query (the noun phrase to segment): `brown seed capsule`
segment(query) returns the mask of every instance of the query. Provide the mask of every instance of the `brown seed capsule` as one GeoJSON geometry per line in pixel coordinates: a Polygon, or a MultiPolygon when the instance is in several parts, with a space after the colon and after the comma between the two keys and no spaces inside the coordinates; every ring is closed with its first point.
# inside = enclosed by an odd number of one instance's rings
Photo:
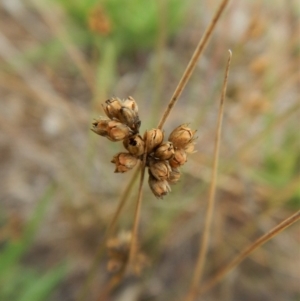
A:
{"type": "Polygon", "coordinates": [[[171,171],[170,176],[169,174],[168,182],[171,184],[175,184],[179,181],[181,174],[179,169],[177,168],[173,168],[171,171]]]}
{"type": "Polygon", "coordinates": [[[101,35],[108,35],[111,31],[112,28],[110,18],[109,20],[108,15],[101,6],[95,6],[91,11],[88,16],[88,25],[90,30],[97,33],[101,35]]]}
{"type": "Polygon", "coordinates": [[[183,124],[174,129],[170,135],[168,140],[172,142],[175,148],[185,148],[187,144],[188,144],[193,141],[194,133],[195,135],[196,130],[192,131],[187,125],[188,124],[183,124]]]}
{"type": "Polygon", "coordinates": [[[168,162],[169,161],[162,161],[150,160],[149,165],[149,170],[152,176],[158,180],[167,180],[169,177],[171,170],[171,168],[168,162]]]}
{"type": "Polygon", "coordinates": [[[123,123],[127,125],[131,128],[134,129],[138,129],[140,124],[140,122],[138,114],[134,111],[133,110],[126,107],[122,107],[120,110],[118,119],[123,123]],[[138,127],[136,126],[137,124],[138,126],[138,127]]]}
{"type": "Polygon", "coordinates": [[[126,125],[114,120],[113,120],[108,123],[108,134],[107,138],[112,141],[119,141],[123,140],[129,136],[132,135],[132,130],[126,125]]]}
{"type": "Polygon", "coordinates": [[[122,260],[114,259],[110,259],[107,264],[107,271],[111,273],[116,273],[120,271],[125,262],[125,259],[124,262],[122,260]]]}
{"type": "Polygon", "coordinates": [[[182,165],[187,161],[187,156],[186,152],[182,149],[176,149],[175,152],[174,156],[169,160],[170,166],[173,168],[177,168],[182,165]]]}
{"type": "Polygon", "coordinates": [[[172,158],[175,152],[172,142],[168,142],[162,144],[155,150],[154,155],[155,158],[159,158],[161,160],[168,160],[172,158]]]}
{"type": "Polygon", "coordinates": [[[133,136],[124,140],[123,143],[124,147],[134,156],[139,156],[145,153],[145,144],[141,136],[140,135],[136,135],[134,136],[133,136]]]}
{"type": "Polygon", "coordinates": [[[194,142],[190,142],[192,143],[188,143],[185,147],[184,149],[186,153],[194,153],[195,151],[194,152],[195,144],[194,142]]]}
{"type": "Polygon", "coordinates": [[[128,98],[123,101],[122,106],[130,109],[137,113],[138,111],[138,106],[136,102],[133,98],[134,97],[128,96],[128,98]]]}
{"type": "Polygon", "coordinates": [[[124,139],[132,134],[132,130],[127,126],[115,120],[101,119],[101,118],[97,120],[95,120],[92,124],[93,126],[91,130],[100,135],[105,137],[112,141],[119,141],[124,139]]]}
{"type": "Polygon", "coordinates": [[[130,242],[132,237],[130,232],[125,231],[121,231],[117,236],[117,237],[110,238],[107,242],[106,246],[108,251],[109,261],[107,265],[107,270],[112,273],[117,272],[120,270],[127,260],[128,259],[130,242]]]}
{"type": "Polygon", "coordinates": [[[137,163],[138,159],[130,154],[128,153],[118,153],[118,154],[114,156],[111,162],[114,163],[115,163],[116,166],[115,173],[122,173],[126,172],[134,167],[137,163]]]}
{"type": "Polygon", "coordinates": [[[97,134],[106,137],[108,134],[108,122],[111,120],[105,119],[97,119],[92,123],[92,127],[91,130],[97,134]]]}
{"type": "Polygon", "coordinates": [[[149,175],[149,179],[148,181],[150,188],[155,196],[158,198],[163,198],[163,196],[167,195],[171,190],[171,189],[167,181],[165,180],[163,180],[159,181],[153,177],[154,176],[149,175]]]}
{"type": "Polygon", "coordinates": [[[144,142],[147,138],[147,153],[149,154],[157,147],[163,142],[164,137],[164,133],[159,129],[151,129],[153,130],[146,131],[146,132],[144,135],[144,142]]]}
{"type": "Polygon", "coordinates": [[[118,119],[119,121],[119,117],[120,111],[122,107],[122,101],[118,98],[114,98],[114,97],[105,101],[105,104],[102,105],[103,109],[108,117],[111,119],[118,119]]]}

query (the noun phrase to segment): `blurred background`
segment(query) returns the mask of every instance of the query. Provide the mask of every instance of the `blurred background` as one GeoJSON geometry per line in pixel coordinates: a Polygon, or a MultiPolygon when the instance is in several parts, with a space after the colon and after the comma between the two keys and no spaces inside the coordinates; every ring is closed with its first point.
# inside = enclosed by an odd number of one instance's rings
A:
{"type": "MultiPolygon", "coordinates": [[[[105,254],[96,265],[95,257],[103,241],[105,231],[130,180],[133,170],[127,174],[114,174],[114,166],[110,161],[115,154],[123,149],[122,143],[113,143],[90,132],[92,119],[104,114],[101,105],[107,98],[133,96],[138,103],[142,132],[156,126],[195,48],[220,1],[180,0],[151,1],[133,0],[0,0],[0,301],[44,301],[101,300],[101,294],[111,276],[106,270],[107,258],[105,254]],[[88,282],[85,296],[80,298],[83,286],[88,282]]],[[[197,152],[189,156],[181,180],[163,200],[157,200],[145,184],[139,236],[142,250],[148,257],[149,264],[140,278],[127,280],[106,300],[128,301],[143,300],[170,300],[184,295],[191,279],[204,219],[210,178],[217,113],[228,49],[233,52],[224,118],[215,211],[208,255],[205,265],[205,279],[212,275],[243,248],[300,208],[300,81],[299,77],[300,31],[299,21],[300,5],[298,1],[244,1],[232,0],[221,19],[192,77],[164,127],[166,135],[181,123],[190,123],[190,127],[197,130],[197,152]]],[[[296,223],[255,252],[205,295],[205,300],[300,300],[300,228],[296,223]]],[[[136,183],[117,225],[117,231],[131,230],[137,189],[136,183]]]]}

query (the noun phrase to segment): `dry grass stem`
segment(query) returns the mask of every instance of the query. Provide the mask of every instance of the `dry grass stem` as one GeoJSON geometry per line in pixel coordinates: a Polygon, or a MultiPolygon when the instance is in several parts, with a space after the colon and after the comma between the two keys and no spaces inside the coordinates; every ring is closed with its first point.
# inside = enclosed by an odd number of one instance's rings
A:
{"type": "Polygon", "coordinates": [[[262,236],[249,246],[242,251],[230,262],[225,266],[218,271],[213,277],[204,283],[198,295],[204,293],[210,289],[214,286],[227,274],[235,267],[241,263],[248,256],[259,247],[271,239],[285,229],[300,219],[300,211],[298,211],[292,215],[276,226],[270,231],[262,236]]]}
{"type": "Polygon", "coordinates": [[[213,213],[216,185],[218,164],[219,152],[221,135],[222,123],[224,107],[224,103],[226,92],[229,70],[232,54],[232,53],[229,49],[229,57],[227,63],[224,79],[221,96],[219,112],[217,124],[217,130],[215,142],[215,147],[214,152],[212,174],[211,183],[209,192],[209,196],[205,221],[202,238],[201,245],[193,277],[191,284],[190,289],[185,299],[186,301],[190,301],[194,300],[197,293],[199,284],[203,273],[204,262],[207,252],[208,245],[211,225],[213,213]]]}
{"type": "Polygon", "coordinates": [[[106,236],[105,235],[106,239],[108,237],[114,232],[116,224],[121,213],[128,199],[132,189],[134,185],[140,170],[139,168],[136,168],[132,177],[125,188],[124,192],[122,194],[122,198],[121,198],[117,208],[109,225],[107,229],[106,236]]]}
{"type": "MultiPolygon", "coordinates": [[[[137,243],[138,227],[139,223],[140,215],[142,200],[143,186],[145,174],[146,165],[147,151],[143,154],[143,160],[141,166],[141,174],[137,201],[134,218],[134,222],[132,232],[132,238],[130,247],[129,254],[128,266],[131,267],[137,250],[137,246],[138,242],[137,243]]],[[[147,149],[148,145],[147,144],[147,139],[145,138],[145,149],[147,149]]],[[[145,133],[146,133],[145,137],[146,137],[147,137],[147,130],[145,133]]]]}
{"type": "Polygon", "coordinates": [[[158,129],[162,129],[165,122],[171,111],[181,94],[191,75],[206,45],[221,15],[225,8],[228,3],[228,0],[223,0],[220,4],[214,16],[199,42],[195,51],[178,85],[175,90],[173,95],[170,100],[168,106],[161,119],[158,125],[158,129]]]}
{"type": "MultiPolygon", "coordinates": [[[[122,193],[122,197],[120,201],[112,219],[109,225],[105,234],[104,240],[98,248],[95,258],[86,278],[81,291],[79,295],[78,301],[80,301],[85,300],[87,292],[88,292],[88,287],[94,276],[95,272],[96,272],[102,257],[104,253],[105,248],[105,244],[109,236],[110,237],[111,236],[115,229],[116,224],[121,213],[129,197],[131,191],[137,178],[138,174],[140,170],[141,169],[137,168],[136,169],[130,180],[125,188],[124,192],[122,193]]],[[[114,278],[114,282],[116,281],[114,278]]]]}

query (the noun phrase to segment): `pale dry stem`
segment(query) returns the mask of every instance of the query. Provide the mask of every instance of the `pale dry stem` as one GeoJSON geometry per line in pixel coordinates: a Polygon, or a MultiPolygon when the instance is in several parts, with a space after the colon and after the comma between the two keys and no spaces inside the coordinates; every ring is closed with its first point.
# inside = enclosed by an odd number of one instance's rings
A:
{"type": "Polygon", "coordinates": [[[262,236],[249,246],[242,251],[230,262],[222,268],[210,279],[204,283],[201,289],[198,293],[198,296],[204,293],[210,289],[214,286],[227,274],[234,268],[238,265],[247,257],[254,251],[259,247],[271,239],[285,229],[300,219],[300,210],[295,213],[276,226],[271,230],[267,233],[262,236]]]}
{"type": "MultiPolygon", "coordinates": [[[[131,267],[133,262],[134,261],[137,249],[138,241],[138,227],[140,218],[140,214],[142,201],[143,186],[145,174],[146,166],[147,150],[143,155],[143,160],[141,166],[141,173],[137,202],[135,212],[133,227],[132,231],[132,235],[129,254],[128,266],[131,267]]],[[[145,150],[149,149],[148,148],[147,139],[145,138],[145,150]]],[[[147,130],[145,133],[145,137],[148,137],[147,136],[147,130]]]]}
{"type": "Polygon", "coordinates": [[[124,207],[126,203],[129,198],[130,193],[134,185],[140,170],[141,169],[137,168],[136,169],[129,182],[125,188],[124,192],[122,194],[122,198],[121,198],[117,208],[109,225],[107,229],[106,236],[107,239],[114,231],[116,226],[116,224],[124,207]]]}
{"type": "Polygon", "coordinates": [[[182,77],[178,85],[175,90],[173,95],[170,100],[168,106],[161,119],[158,125],[158,129],[162,129],[165,122],[171,111],[181,94],[183,90],[194,70],[197,62],[202,54],[205,47],[221,15],[229,1],[230,0],[222,0],[213,18],[207,28],[198,44],[194,53],[187,67],[184,72],[182,77]]]}
{"type": "Polygon", "coordinates": [[[218,164],[219,152],[221,136],[222,123],[224,107],[224,103],[226,92],[229,70],[232,54],[229,49],[229,57],[227,63],[224,79],[221,96],[219,112],[217,124],[217,130],[215,142],[215,146],[213,160],[212,175],[208,202],[204,228],[203,231],[202,241],[200,242],[201,246],[198,256],[196,266],[190,288],[188,293],[185,299],[187,301],[191,301],[195,299],[201,279],[203,272],[204,263],[208,248],[210,231],[212,220],[216,187],[218,164]]]}
{"type": "MultiPolygon", "coordinates": [[[[79,301],[85,300],[89,285],[92,280],[95,273],[103,255],[106,246],[105,244],[107,240],[112,234],[115,230],[116,224],[125,205],[129,198],[130,193],[134,185],[138,175],[140,168],[136,168],[136,169],[130,180],[125,188],[124,193],[123,191],[122,197],[115,212],[111,221],[106,231],[103,241],[99,247],[97,251],[96,256],[86,278],[82,288],[79,295],[78,300],[79,301]]],[[[112,278],[114,279],[109,286],[110,287],[109,292],[113,286],[114,287],[117,282],[117,278],[112,278]]]]}
{"type": "Polygon", "coordinates": [[[102,291],[97,301],[106,300],[111,291],[115,289],[123,279],[126,272],[130,273],[133,265],[133,260],[135,259],[135,255],[137,250],[138,240],[137,242],[138,227],[140,216],[142,197],[144,178],[146,166],[146,161],[147,153],[145,152],[142,163],[139,170],[141,175],[138,193],[136,208],[134,218],[131,241],[129,251],[129,255],[127,260],[124,264],[120,272],[115,275],[109,282],[104,291],[102,291]]]}

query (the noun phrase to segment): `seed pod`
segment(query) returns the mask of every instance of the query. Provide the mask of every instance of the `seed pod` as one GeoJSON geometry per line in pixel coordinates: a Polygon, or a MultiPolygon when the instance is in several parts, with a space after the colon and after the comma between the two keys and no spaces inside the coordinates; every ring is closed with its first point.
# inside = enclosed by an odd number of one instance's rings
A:
{"type": "Polygon", "coordinates": [[[132,155],[137,157],[145,153],[145,144],[141,136],[140,135],[136,135],[134,136],[133,136],[124,140],[123,143],[124,146],[132,155]]]}
{"type": "Polygon", "coordinates": [[[188,143],[184,149],[186,153],[194,153],[195,151],[194,152],[195,144],[194,142],[190,142],[192,143],[188,143]]]}
{"type": "Polygon", "coordinates": [[[162,161],[150,160],[149,165],[149,170],[152,176],[158,180],[167,180],[169,177],[171,170],[169,163],[166,161],[162,161]]]}
{"type": "Polygon", "coordinates": [[[169,183],[171,184],[175,184],[179,181],[181,174],[179,169],[177,168],[173,168],[170,173],[168,180],[169,183]]]}
{"type": "Polygon", "coordinates": [[[182,165],[187,161],[187,156],[186,152],[182,149],[176,149],[175,152],[174,156],[169,160],[170,166],[173,168],[177,168],[182,165]]]}
{"type": "Polygon", "coordinates": [[[130,109],[137,113],[138,111],[138,106],[136,102],[133,98],[134,97],[128,96],[128,98],[123,101],[122,106],[130,109]]]}
{"type": "Polygon", "coordinates": [[[196,130],[192,131],[187,125],[189,124],[183,124],[174,129],[170,135],[168,140],[172,142],[175,148],[185,148],[187,144],[188,144],[193,141],[194,133],[195,135],[196,130]]]}
{"type": "Polygon", "coordinates": [[[107,270],[110,272],[114,273],[119,271],[123,266],[127,260],[128,259],[130,242],[132,237],[130,232],[125,231],[121,231],[117,236],[117,237],[110,238],[107,242],[106,246],[108,251],[109,261],[107,265],[107,270]]]}
{"type": "Polygon", "coordinates": [[[138,114],[134,111],[133,110],[126,107],[122,107],[120,110],[118,119],[123,123],[127,125],[132,129],[137,129],[139,128],[140,122],[138,114]],[[137,126],[138,124],[138,128],[137,126]]]}
{"type": "Polygon", "coordinates": [[[122,140],[126,138],[132,134],[132,130],[127,126],[115,120],[111,120],[103,119],[99,119],[92,123],[93,127],[94,128],[90,129],[99,135],[103,136],[114,142],[122,140]]]}
{"type": "Polygon", "coordinates": [[[102,104],[103,109],[107,116],[111,119],[118,119],[119,121],[119,114],[122,107],[122,101],[118,98],[114,98],[114,97],[105,101],[105,104],[102,104]]]}
{"type": "Polygon", "coordinates": [[[92,123],[92,127],[91,130],[97,134],[106,137],[108,134],[108,122],[111,121],[107,119],[103,119],[99,118],[101,119],[97,119],[92,123]]]}
{"type": "Polygon", "coordinates": [[[137,163],[138,159],[130,154],[128,153],[118,153],[118,154],[114,156],[111,162],[111,163],[115,163],[116,166],[115,173],[122,173],[126,172],[134,167],[137,163]]]}
{"type": "Polygon", "coordinates": [[[149,154],[157,147],[163,142],[164,137],[164,133],[159,129],[151,129],[153,130],[146,131],[146,133],[144,135],[144,141],[148,140],[147,141],[147,153],[149,154]]]}
{"type": "Polygon", "coordinates": [[[156,149],[154,153],[154,157],[159,159],[162,160],[168,160],[172,158],[175,152],[172,142],[168,142],[162,144],[156,149]]]}
{"type": "Polygon", "coordinates": [[[131,129],[127,126],[117,121],[113,120],[108,122],[108,134],[107,138],[112,141],[120,141],[126,138],[132,134],[132,133],[131,129]]]}
{"type": "Polygon", "coordinates": [[[125,263],[121,260],[115,259],[110,259],[107,264],[107,271],[110,273],[115,273],[119,272],[124,264],[125,263]]]}
{"type": "Polygon", "coordinates": [[[150,173],[148,182],[150,187],[150,188],[155,196],[158,198],[163,198],[163,196],[167,195],[171,190],[171,189],[167,181],[165,180],[163,180],[159,181],[152,176],[150,173]]]}

